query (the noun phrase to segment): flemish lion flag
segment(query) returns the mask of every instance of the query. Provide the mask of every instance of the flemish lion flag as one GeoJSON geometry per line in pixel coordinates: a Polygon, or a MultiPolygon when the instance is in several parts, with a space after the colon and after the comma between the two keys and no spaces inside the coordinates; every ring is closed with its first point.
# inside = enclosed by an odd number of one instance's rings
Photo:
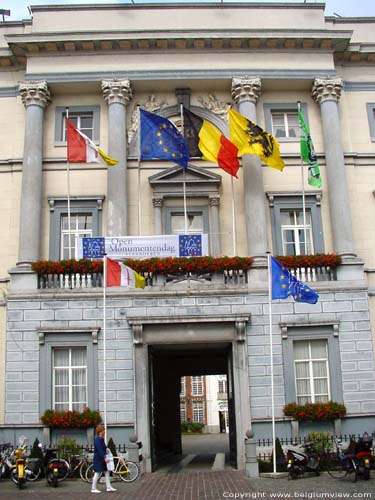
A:
{"type": "Polygon", "coordinates": [[[98,163],[104,161],[109,166],[117,165],[118,160],[113,159],[97,146],[84,134],[67,118],[66,120],[67,132],[67,160],[71,163],[98,163]]]}
{"type": "Polygon", "coordinates": [[[133,288],[145,288],[145,278],[137,273],[133,270],[124,264],[120,262],[115,261],[107,257],[107,274],[106,285],[107,287],[114,286],[119,286],[133,288]]]}
{"type": "Polygon", "coordinates": [[[300,143],[301,158],[308,166],[308,184],[314,187],[321,188],[322,184],[322,180],[320,174],[320,170],[310,133],[309,129],[305,121],[304,117],[300,108],[300,104],[298,102],[298,115],[301,132],[300,143]]]}
{"type": "Polygon", "coordinates": [[[245,154],[253,154],[259,156],[264,163],[268,166],[282,171],[285,165],[280,155],[279,146],[278,141],[270,134],[244,116],[230,108],[229,113],[230,139],[239,149],[238,153],[240,157],[245,154]]]}
{"type": "Polygon", "coordinates": [[[193,113],[189,109],[183,108],[184,122],[184,133],[188,148],[190,157],[199,157],[203,160],[211,161],[218,164],[221,168],[231,175],[237,178],[237,173],[239,168],[238,149],[232,142],[223,135],[217,127],[193,113]]]}

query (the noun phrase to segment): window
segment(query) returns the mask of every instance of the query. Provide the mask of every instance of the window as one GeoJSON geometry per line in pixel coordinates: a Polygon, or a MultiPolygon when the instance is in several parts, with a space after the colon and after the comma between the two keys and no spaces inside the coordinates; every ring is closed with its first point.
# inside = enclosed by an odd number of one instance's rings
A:
{"type": "Polygon", "coordinates": [[[75,258],[76,259],[80,258],[79,251],[79,239],[85,237],[92,237],[92,228],[93,218],[92,213],[83,213],[79,214],[71,214],[70,219],[70,232],[69,229],[68,214],[62,214],[60,222],[61,224],[61,241],[60,258],[63,259],[75,258]]]}
{"type": "Polygon", "coordinates": [[[180,420],[181,422],[185,422],[186,420],[186,405],[184,401],[180,402],[180,420]]]}
{"type": "Polygon", "coordinates": [[[227,394],[227,380],[225,379],[220,379],[222,380],[218,380],[218,392],[222,394],[227,394]]]}
{"type": "Polygon", "coordinates": [[[330,396],[328,372],[328,348],[326,339],[320,339],[318,340],[294,341],[293,346],[297,403],[300,404],[322,402],[326,402],[330,400],[330,396]]]}
{"type": "MultiPolygon", "coordinates": [[[[77,127],[80,130],[92,140],[96,143],[99,143],[100,121],[100,106],[73,106],[69,108],[69,118],[77,127]]],[[[56,107],[55,124],[55,146],[66,146],[66,107],[56,107]]]]}
{"type": "Polygon", "coordinates": [[[297,112],[279,111],[271,111],[272,127],[272,134],[278,139],[282,138],[293,139],[299,138],[299,128],[298,117],[297,112]]]}
{"type": "Polygon", "coordinates": [[[203,401],[193,401],[193,422],[205,423],[204,422],[204,406],[203,401]]]}
{"type": "Polygon", "coordinates": [[[367,106],[368,118],[370,131],[371,141],[375,143],[375,103],[368,103],[367,106]]]}
{"type": "Polygon", "coordinates": [[[194,396],[202,396],[203,394],[203,377],[201,376],[192,376],[191,381],[191,394],[194,396]]]}
{"type": "MultiPolygon", "coordinates": [[[[199,234],[208,232],[208,216],[207,207],[198,207],[190,208],[187,209],[187,228],[188,234],[199,234]]],[[[166,234],[185,234],[185,216],[183,207],[175,208],[166,207],[166,234]]]]}
{"type": "Polygon", "coordinates": [[[185,395],[186,381],[185,377],[181,377],[181,385],[180,396],[184,397],[185,395]]]}
{"type": "Polygon", "coordinates": [[[98,196],[96,197],[72,197],[70,201],[70,234],[69,232],[67,203],[67,199],[55,197],[48,199],[50,207],[50,260],[57,260],[69,258],[69,244],[71,247],[71,254],[72,258],[79,258],[80,238],[85,237],[95,237],[101,235],[102,215],[102,203],[105,196],[98,196]]]}
{"type": "Polygon", "coordinates": [[[53,409],[60,411],[66,410],[75,411],[82,411],[87,405],[87,353],[85,347],[65,348],[53,348],[53,409]]]}
{"type": "Polygon", "coordinates": [[[302,210],[283,210],[280,212],[281,224],[281,232],[283,255],[301,255],[303,254],[308,255],[314,253],[311,227],[311,215],[310,211],[305,211],[305,218],[302,210]],[[306,224],[304,226],[304,218],[306,224]]]}
{"type": "Polygon", "coordinates": [[[297,193],[279,192],[267,192],[271,215],[273,246],[274,255],[294,255],[318,253],[324,253],[324,243],[321,210],[321,193],[309,191],[305,195],[305,216],[306,226],[304,227],[303,205],[302,194],[297,193]]]}
{"type": "Polygon", "coordinates": [[[91,329],[68,329],[60,330],[56,329],[38,330],[40,349],[40,412],[53,408],[57,410],[81,410],[86,406],[93,408],[98,408],[98,385],[97,346],[98,328],[91,329]]]}
{"type": "MultiPolygon", "coordinates": [[[[203,233],[203,216],[202,212],[195,212],[187,211],[187,234],[199,234],[203,233]]],[[[171,212],[171,234],[185,234],[185,214],[178,212],[171,212]]]]}
{"type": "Polygon", "coordinates": [[[339,346],[339,323],[327,323],[306,324],[280,323],[283,338],[282,348],[285,388],[285,403],[295,402],[302,404],[309,402],[325,402],[331,399],[340,403],[343,399],[340,353],[339,346]]]}
{"type": "MultiPolygon", "coordinates": [[[[299,141],[300,133],[297,109],[298,111],[297,103],[269,103],[264,104],[265,124],[265,129],[269,132],[281,142],[286,141],[299,141]]],[[[303,114],[308,124],[307,115],[307,105],[302,103],[301,108],[303,114]]]]}

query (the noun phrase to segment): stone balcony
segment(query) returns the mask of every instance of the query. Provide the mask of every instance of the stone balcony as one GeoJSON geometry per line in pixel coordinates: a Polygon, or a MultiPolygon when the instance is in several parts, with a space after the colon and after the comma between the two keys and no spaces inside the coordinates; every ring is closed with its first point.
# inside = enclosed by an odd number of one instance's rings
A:
{"type": "MultiPolygon", "coordinates": [[[[173,285],[193,286],[195,288],[214,284],[220,286],[240,288],[247,288],[251,280],[252,269],[248,271],[238,270],[225,270],[221,272],[209,273],[202,274],[194,273],[179,274],[173,275],[168,274],[144,273],[146,281],[146,288],[158,287],[167,288],[176,288],[173,285]]],[[[99,288],[103,287],[103,275],[100,273],[73,273],[71,274],[51,274],[38,276],[38,289],[76,289],[99,288]]],[[[335,269],[325,266],[318,268],[298,268],[289,270],[300,280],[306,282],[333,281],[337,281],[337,274],[335,269]]]]}

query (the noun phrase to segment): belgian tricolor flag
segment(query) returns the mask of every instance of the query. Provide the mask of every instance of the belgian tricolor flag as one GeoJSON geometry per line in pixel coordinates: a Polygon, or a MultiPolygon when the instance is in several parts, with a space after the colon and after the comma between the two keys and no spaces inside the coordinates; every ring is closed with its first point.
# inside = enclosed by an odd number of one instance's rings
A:
{"type": "Polygon", "coordinates": [[[183,111],[184,123],[184,135],[188,148],[189,154],[191,158],[196,157],[216,163],[224,170],[232,176],[237,177],[237,172],[239,168],[239,161],[237,156],[238,152],[238,148],[218,130],[219,129],[209,122],[196,115],[184,107],[183,111]]]}

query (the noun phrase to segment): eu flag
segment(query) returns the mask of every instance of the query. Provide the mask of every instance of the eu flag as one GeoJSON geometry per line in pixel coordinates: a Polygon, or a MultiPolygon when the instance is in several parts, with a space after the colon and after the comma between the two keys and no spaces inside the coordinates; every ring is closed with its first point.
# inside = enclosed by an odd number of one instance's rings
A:
{"type": "Polygon", "coordinates": [[[271,258],[272,293],[272,299],[285,299],[291,296],[298,302],[304,302],[314,304],[318,301],[319,295],[313,290],[300,281],[287,270],[279,261],[272,257],[271,258]]]}
{"type": "Polygon", "coordinates": [[[140,112],[140,160],[148,160],[156,158],[175,162],[183,167],[187,167],[190,158],[185,138],[180,133],[174,124],[168,119],[141,109],[140,112]]]}
{"type": "Polygon", "coordinates": [[[202,238],[201,234],[192,234],[188,235],[179,235],[179,256],[181,257],[198,256],[202,256],[202,238]]]}

